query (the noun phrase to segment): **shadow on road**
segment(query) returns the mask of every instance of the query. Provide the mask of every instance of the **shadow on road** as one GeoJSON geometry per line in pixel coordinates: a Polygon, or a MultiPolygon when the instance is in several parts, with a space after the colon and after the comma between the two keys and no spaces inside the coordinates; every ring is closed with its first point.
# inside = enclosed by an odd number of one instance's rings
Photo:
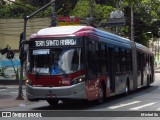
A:
{"type": "Polygon", "coordinates": [[[132,99],[140,97],[143,95],[143,96],[148,94],[152,94],[152,92],[156,92],[160,93],[158,89],[159,89],[159,86],[150,86],[149,88],[143,87],[145,88],[141,88],[133,92],[132,92],[127,96],[126,96],[122,94],[118,95],[108,98],[106,98],[105,102],[101,104],[99,104],[95,101],[90,102],[86,101],[77,101],[66,103],[61,103],[57,105],[53,106],[48,105],[46,106],[37,107],[30,110],[90,110],[95,108],[97,111],[97,109],[106,108],[112,105],[114,105],[123,101],[124,102],[130,100],[128,99],[132,99]]]}
{"type": "Polygon", "coordinates": [[[1,94],[0,92],[0,100],[3,99],[13,98],[11,97],[13,96],[6,94],[1,94]]]}

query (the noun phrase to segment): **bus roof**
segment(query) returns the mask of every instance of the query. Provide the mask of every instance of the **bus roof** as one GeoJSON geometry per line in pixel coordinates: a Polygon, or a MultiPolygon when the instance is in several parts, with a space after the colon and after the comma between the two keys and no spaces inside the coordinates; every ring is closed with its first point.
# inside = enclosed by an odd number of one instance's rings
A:
{"type": "Polygon", "coordinates": [[[107,36],[107,38],[116,39],[114,38],[119,39],[121,39],[125,41],[130,41],[129,39],[122,37],[119,36],[106,31],[101,30],[94,28],[90,26],[59,26],[55,27],[45,28],[38,31],[36,35],[39,36],[61,36],[66,35],[64,36],[69,35],[77,35],[79,33],[83,33],[87,32],[99,35],[100,36],[107,36]]]}
{"type": "MultiPolygon", "coordinates": [[[[56,26],[58,27],[53,27],[45,28],[40,30],[35,34],[32,36],[30,37],[32,38],[47,37],[45,36],[49,37],[60,36],[62,37],[67,36],[76,36],[80,35],[83,36],[87,34],[85,33],[88,33],[92,35],[95,35],[102,38],[102,39],[99,40],[103,42],[107,42],[111,43],[116,42],[122,44],[127,45],[131,47],[132,41],[129,40],[129,39],[116,35],[112,33],[97,29],[90,26],[56,26]]],[[[136,43],[136,47],[139,49],[143,50],[144,51],[148,51],[149,53],[149,49],[146,47],[140,44],[136,43]]]]}
{"type": "Polygon", "coordinates": [[[43,37],[45,36],[50,37],[54,37],[58,36],[62,37],[71,36],[79,36],[92,35],[97,37],[100,38],[100,37],[104,39],[98,39],[103,42],[107,42],[108,40],[108,42],[112,43],[113,42],[118,42],[127,44],[131,44],[130,40],[123,37],[121,37],[117,35],[104,31],[88,26],[59,26],[57,27],[53,27],[41,29],[41,30],[37,32],[37,34],[33,37],[43,37]],[[107,38],[107,41],[106,40],[107,38]]]}
{"type": "Polygon", "coordinates": [[[85,26],[60,26],[56,27],[53,27],[41,29],[41,30],[37,32],[37,35],[40,36],[47,36],[62,35],[70,35],[75,33],[87,27],[85,26]]]}

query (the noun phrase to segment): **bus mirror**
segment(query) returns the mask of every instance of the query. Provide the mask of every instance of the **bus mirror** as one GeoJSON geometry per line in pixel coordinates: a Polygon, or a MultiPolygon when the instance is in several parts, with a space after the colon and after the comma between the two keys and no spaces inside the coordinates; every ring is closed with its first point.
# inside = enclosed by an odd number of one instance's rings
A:
{"type": "Polygon", "coordinates": [[[12,51],[8,51],[7,54],[6,58],[9,59],[13,59],[14,57],[14,52],[12,51]]]}

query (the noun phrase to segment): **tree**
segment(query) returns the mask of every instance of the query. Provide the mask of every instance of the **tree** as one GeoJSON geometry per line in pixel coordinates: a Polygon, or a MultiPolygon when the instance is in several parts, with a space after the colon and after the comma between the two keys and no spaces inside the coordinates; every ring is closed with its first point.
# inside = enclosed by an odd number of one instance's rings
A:
{"type": "Polygon", "coordinates": [[[11,18],[15,17],[22,18],[22,17],[31,13],[31,11],[34,11],[35,9],[36,8],[28,4],[23,4],[22,2],[18,1],[16,2],[11,3],[13,4],[6,4],[1,7],[0,8],[0,17],[3,18],[8,18],[13,17],[11,18]]]}
{"type": "MultiPolygon", "coordinates": [[[[78,1],[79,0],[56,0],[55,4],[56,4],[55,8],[56,6],[56,11],[60,14],[69,14],[69,13],[75,6],[78,1]]],[[[26,1],[22,0],[18,0],[20,1],[24,4],[28,4],[37,8],[37,9],[45,5],[51,1],[52,0],[24,0],[26,1]]]]}
{"type": "MultiPolygon", "coordinates": [[[[149,40],[151,36],[147,35],[147,32],[152,30],[149,28],[155,29],[155,28],[153,25],[152,22],[153,19],[158,19],[160,18],[158,14],[160,13],[156,10],[160,10],[160,1],[156,0],[138,0],[138,3],[137,0],[129,1],[131,0],[124,0],[121,5],[121,8],[122,10],[125,9],[125,15],[127,19],[126,28],[128,25],[128,33],[125,35],[130,35],[130,23],[131,19],[130,12],[130,8],[131,4],[133,6],[134,18],[134,40],[137,42],[147,46],[148,44],[148,40],[149,40]]],[[[155,35],[154,33],[154,37],[156,37],[155,35]]]]}
{"type": "Polygon", "coordinates": [[[45,5],[51,1],[52,0],[18,0],[21,2],[25,4],[29,4],[35,7],[41,7],[45,5]]]}
{"type": "MultiPolygon", "coordinates": [[[[0,16],[1,18],[12,17],[17,17],[22,18],[23,16],[31,14],[33,12],[43,6],[50,2],[52,0],[24,0],[26,1],[22,0],[16,0],[16,2],[12,2],[12,4],[6,4],[2,5],[5,7],[0,7],[0,16]]],[[[78,0],[56,0],[56,10],[58,15],[68,15],[73,8],[74,10],[75,5],[77,4],[78,0]]],[[[51,14],[51,7],[47,8],[44,12],[42,12],[36,16],[39,17],[49,17],[51,14]]]]}
{"type": "MultiPolygon", "coordinates": [[[[134,18],[134,29],[135,41],[146,45],[146,41],[152,36],[145,34],[149,31],[151,31],[155,34],[153,34],[154,37],[158,37],[156,33],[157,33],[157,29],[159,28],[159,22],[152,22],[154,18],[155,19],[160,20],[160,1],[158,0],[107,0],[103,0],[107,2],[104,4],[96,4],[96,0],[93,4],[94,4],[94,12],[93,14],[94,18],[94,22],[98,24],[95,25],[99,25],[102,22],[106,22],[108,21],[110,12],[115,10],[118,9],[124,11],[127,19],[126,24],[127,25],[119,28],[119,32],[124,36],[130,36],[130,18],[131,20],[130,12],[130,8],[131,4],[133,6],[134,18]]],[[[44,5],[51,1],[52,0],[15,0],[17,1],[13,3],[15,4],[5,4],[4,0],[0,0],[0,16],[1,18],[16,17],[22,18],[23,16],[28,15],[30,14],[44,5]]],[[[56,0],[56,8],[57,16],[62,16],[60,15],[67,16],[74,16],[79,17],[85,20],[90,17],[90,4],[89,0],[56,0]]],[[[45,11],[37,15],[36,17],[50,17],[51,13],[51,8],[47,8],[45,11]]]]}
{"type": "Polygon", "coordinates": [[[150,30],[152,32],[153,36],[158,37],[156,38],[160,37],[158,33],[160,30],[160,20],[156,20],[158,21],[154,21],[151,25],[150,30]]]}
{"type": "Polygon", "coordinates": [[[0,0],[0,6],[2,6],[6,4],[6,1],[2,0],[0,0]]]}

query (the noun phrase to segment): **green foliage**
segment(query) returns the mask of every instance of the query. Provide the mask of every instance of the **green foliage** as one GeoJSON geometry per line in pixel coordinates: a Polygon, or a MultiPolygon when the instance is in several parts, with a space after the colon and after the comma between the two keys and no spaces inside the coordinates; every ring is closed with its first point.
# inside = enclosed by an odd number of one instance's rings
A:
{"type": "Polygon", "coordinates": [[[0,17],[3,18],[13,18],[17,17],[15,18],[19,17],[17,18],[22,18],[22,17],[31,13],[31,10],[33,10],[33,11],[37,9],[29,4],[24,4],[21,2],[16,2],[16,4],[12,3],[14,4],[6,4],[0,7],[0,17]]]}
{"type": "Polygon", "coordinates": [[[7,3],[3,0],[0,0],[0,6],[2,6],[6,4],[7,3]]]}
{"type": "MultiPolygon", "coordinates": [[[[102,22],[106,22],[108,20],[110,12],[114,10],[113,6],[103,5],[101,5],[93,3],[93,16],[95,19],[95,21],[94,21],[96,25],[98,25],[102,22]]],[[[69,15],[74,16],[76,16],[80,18],[85,19],[90,17],[90,1],[88,0],[79,0],[77,4],[73,10],[71,10],[69,15]]]]}
{"type": "Polygon", "coordinates": [[[160,25],[157,23],[152,23],[153,19],[155,19],[159,20],[160,18],[160,1],[158,0],[131,0],[133,1],[128,0],[124,0],[121,5],[121,8],[122,10],[127,7],[129,8],[127,12],[125,12],[125,15],[127,19],[128,32],[129,33],[125,34],[130,36],[130,20],[131,22],[130,8],[131,4],[133,6],[134,20],[134,37],[135,41],[142,44],[147,46],[148,45],[148,41],[152,36],[153,34],[153,37],[158,37],[156,33],[159,31],[156,29],[160,28],[160,25]],[[152,35],[147,34],[147,32],[152,32],[152,35]]]}
{"type": "MultiPolygon", "coordinates": [[[[93,15],[96,21],[95,20],[96,23],[107,22],[109,17],[110,12],[117,9],[121,10],[125,12],[125,17],[127,18],[127,22],[126,26],[123,26],[119,27],[119,32],[124,36],[129,37],[130,35],[130,18],[131,20],[130,11],[130,7],[133,6],[134,18],[134,29],[135,41],[141,43],[145,45],[147,45],[147,40],[151,39],[151,35],[148,35],[147,32],[151,31],[154,37],[159,37],[157,34],[160,27],[160,0],[123,0],[118,4],[116,3],[120,1],[121,0],[107,0],[107,2],[105,5],[101,5],[93,3],[94,5],[94,10],[93,15]],[[153,20],[157,19],[157,21],[152,22],[154,21],[153,20]],[[128,8],[128,11],[125,9],[128,8]]],[[[11,4],[6,4],[5,0],[0,0],[0,17],[3,18],[22,18],[26,15],[30,15],[30,14],[38,9],[51,1],[52,0],[16,0],[16,2],[11,4]]],[[[86,19],[86,18],[90,17],[90,1],[88,0],[56,0],[56,9],[57,15],[72,16],[77,16],[77,17],[86,19]]],[[[36,15],[38,16],[35,17],[49,17],[51,14],[51,6],[44,11],[36,15]]],[[[112,31],[113,27],[109,29],[112,31]]]]}
{"type": "Polygon", "coordinates": [[[28,4],[32,6],[39,7],[41,7],[45,5],[51,1],[52,0],[17,0],[24,4],[28,4]]]}
{"type": "MultiPolygon", "coordinates": [[[[24,16],[29,15],[43,6],[50,2],[52,0],[24,0],[26,1],[22,0],[16,0],[16,2],[14,2],[11,4],[6,4],[2,2],[0,2],[0,17],[3,18],[8,18],[12,17],[13,19],[13,17],[22,18],[24,16]]],[[[71,10],[73,10],[78,1],[79,0],[56,0],[56,5],[55,7],[58,15],[67,15],[69,14],[71,10]]],[[[36,15],[36,17],[49,17],[51,14],[51,7],[48,8],[44,11],[36,15]]]]}
{"type": "Polygon", "coordinates": [[[89,17],[89,1],[87,0],[79,0],[76,6],[72,11],[71,9],[70,15],[76,16],[81,18],[85,18],[89,17]]]}

